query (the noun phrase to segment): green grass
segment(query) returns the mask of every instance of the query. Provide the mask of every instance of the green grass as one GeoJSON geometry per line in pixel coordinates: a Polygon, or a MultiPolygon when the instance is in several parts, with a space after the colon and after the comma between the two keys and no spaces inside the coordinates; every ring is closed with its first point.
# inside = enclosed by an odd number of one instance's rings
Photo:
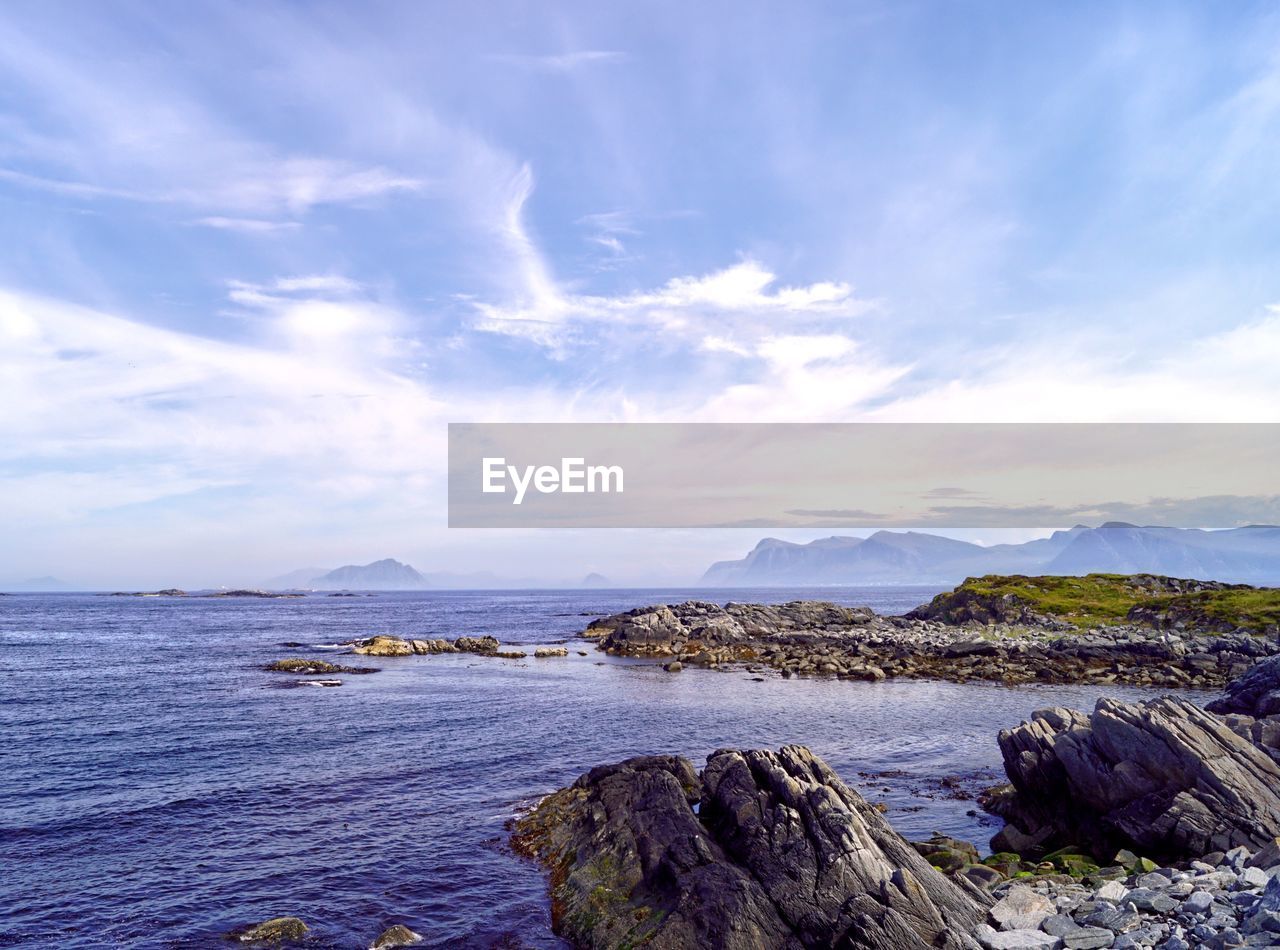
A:
{"type": "Polygon", "coordinates": [[[1128,576],[1113,574],[1092,574],[1081,577],[1055,576],[990,575],[966,580],[955,592],[965,591],[983,598],[997,599],[1010,595],[1033,610],[1067,621],[1080,628],[1125,623],[1132,608],[1141,605],[1162,611],[1181,608],[1189,609],[1209,620],[1224,622],[1238,628],[1261,633],[1280,624],[1280,589],[1274,588],[1220,590],[1183,594],[1154,593],[1133,583],[1128,576]]]}

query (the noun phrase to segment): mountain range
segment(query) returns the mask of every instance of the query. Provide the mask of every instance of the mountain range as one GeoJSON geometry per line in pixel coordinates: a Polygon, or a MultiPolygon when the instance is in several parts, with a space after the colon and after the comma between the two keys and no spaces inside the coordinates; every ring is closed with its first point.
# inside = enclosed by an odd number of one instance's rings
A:
{"type": "Polygon", "coordinates": [[[1258,525],[1215,531],[1148,526],[1110,522],[1095,528],[1082,525],[1025,543],[985,546],[919,532],[879,531],[867,538],[831,537],[800,544],[767,537],[742,559],[715,563],[702,575],[701,584],[709,586],[788,586],[890,584],[955,584],[967,577],[988,574],[1026,574],[1147,573],[1265,585],[1280,585],[1280,526],[1258,525]]]}
{"type": "MultiPolygon", "coordinates": [[[[264,581],[263,588],[270,590],[379,590],[514,589],[547,586],[528,579],[500,577],[489,572],[460,573],[452,572],[420,572],[407,564],[389,558],[362,565],[348,565],[331,570],[323,568],[304,568],[264,581]]],[[[608,587],[610,582],[600,574],[592,573],[583,578],[576,586],[597,588],[608,587]]],[[[566,582],[563,587],[574,587],[574,583],[566,582]]]]}

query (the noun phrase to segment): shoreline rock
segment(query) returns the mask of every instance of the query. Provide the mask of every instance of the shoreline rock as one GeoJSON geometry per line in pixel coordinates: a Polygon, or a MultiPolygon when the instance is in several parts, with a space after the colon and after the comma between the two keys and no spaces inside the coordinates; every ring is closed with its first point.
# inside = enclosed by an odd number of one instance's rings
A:
{"type": "Polygon", "coordinates": [[[978,887],[946,879],[889,827],[885,819],[806,748],[789,745],[778,752],[722,750],[712,754],[700,776],[690,762],[677,756],[646,756],[592,770],[515,822],[513,844],[519,852],[540,860],[550,870],[554,931],[579,946],[709,946],[733,948],[833,947],[876,948],[977,947],[974,934],[990,900],[978,887]]]}
{"type": "Polygon", "coordinates": [[[1248,670],[1256,660],[1280,653],[1277,642],[1247,633],[1194,633],[1130,624],[1079,630],[1056,621],[1035,626],[953,624],[934,619],[879,616],[868,608],[849,608],[823,602],[797,601],[779,605],[692,602],[644,607],[592,621],[581,635],[597,641],[597,649],[612,655],[651,658],[713,668],[757,665],[774,668],[784,676],[825,676],[874,681],[891,677],[932,678],[956,681],[990,680],[1013,684],[1033,682],[1119,684],[1176,688],[1217,688],[1248,670]]]}

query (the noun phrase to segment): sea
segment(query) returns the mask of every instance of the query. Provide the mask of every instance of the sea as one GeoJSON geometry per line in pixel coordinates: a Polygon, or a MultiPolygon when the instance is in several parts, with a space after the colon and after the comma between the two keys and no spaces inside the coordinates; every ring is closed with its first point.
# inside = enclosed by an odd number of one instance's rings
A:
{"type": "Polygon", "coordinates": [[[607,657],[578,636],[591,619],[634,607],[691,600],[758,602],[822,599],[899,614],[931,598],[936,588],[398,592],[280,599],[32,594],[0,595],[0,947],[224,947],[232,929],[279,915],[299,916],[310,926],[310,947],[365,948],[390,924],[403,923],[424,937],[423,948],[546,948],[566,946],[552,933],[546,877],[508,847],[508,822],[592,766],[646,753],[681,753],[700,765],[714,749],[806,744],[870,800],[884,803],[888,820],[909,839],[941,832],[985,845],[999,825],[977,808],[972,795],[1003,778],[996,734],[1048,705],[1090,709],[1101,695],[1142,699],[1145,691],[1125,687],[1029,686],[897,680],[875,683],[692,669],[667,674],[653,661],[607,657]],[[344,642],[377,634],[429,638],[490,634],[512,647],[565,644],[568,658],[504,660],[458,655],[340,659],[344,642]],[[266,663],[295,655],[379,667],[376,675],[342,676],[341,687],[297,686],[298,678],[263,670],[266,663]]]}

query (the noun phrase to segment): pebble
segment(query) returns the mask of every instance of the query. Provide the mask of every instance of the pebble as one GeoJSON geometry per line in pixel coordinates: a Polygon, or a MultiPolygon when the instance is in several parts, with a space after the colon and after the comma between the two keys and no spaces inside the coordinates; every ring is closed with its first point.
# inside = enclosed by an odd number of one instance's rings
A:
{"type": "MultiPolygon", "coordinates": [[[[993,893],[999,899],[990,916],[994,927],[984,927],[978,941],[989,950],[1052,947],[1074,950],[1149,948],[1156,950],[1190,950],[1194,948],[1280,947],[1280,864],[1261,868],[1250,850],[1240,847],[1187,864],[1186,869],[1165,868],[1091,886],[1061,878],[1002,884],[993,893]]],[[[1258,854],[1269,861],[1271,854],[1265,849],[1258,854]]]]}

